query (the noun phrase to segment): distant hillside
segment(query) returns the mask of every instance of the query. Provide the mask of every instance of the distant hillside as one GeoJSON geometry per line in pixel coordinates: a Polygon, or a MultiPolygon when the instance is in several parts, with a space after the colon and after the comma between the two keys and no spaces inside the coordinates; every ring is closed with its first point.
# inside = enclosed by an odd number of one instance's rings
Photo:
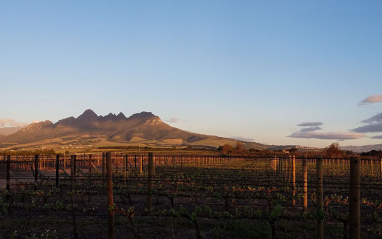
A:
{"type": "Polygon", "coordinates": [[[0,136],[5,136],[15,133],[21,129],[23,128],[21,127],[2,127],[4,128],[0,128],[0,136]]]}
{"type": "Polygon", "coordinates": [[[356,146],[345,146],[339,147],[343,150],[347,150],[360,153],[361,152],[368,152],[372,150],[382,150],[382,144],[374,144],[376,145],[372,145],[356,146]]]}
{"type": "MultiPolygon", "coordinates": [[[[0,143],[2,148],[12,146],[16,147],[36,145],[51,145],[55,144],[62,147],[67,146],[79,145],[98,146],[121,145],[158,146],[189,146],[187,145],[217,147],[226,144],[234,145],[237,140],[208,135],[198,134],[181,130],[164,123],[161,119],[150,112],[143,112],[135,114],[127,118],[122,112],[117,115],[111,113],[105,116],[99,116],[91,110],[86,110],[83,114],[77,117],[70,117],[60,120],[56,123],[52,123],[50,120],[32,124],[14,133],[4,137],[0,137],[0,143]]],[[[246,147],[250,147],[258,149],[264,149],[268,147],[261,144],[243,142],[246,147]]]]}
{"type": "Polygon", "coordinates": [[[296,145],[272,145],[266,149],[271,150],[289,150],[293,148],[295,148],[300,151],[302,152],[307,151],[318,151],[322,150],[321,148],[311,147],[296,145]]]}

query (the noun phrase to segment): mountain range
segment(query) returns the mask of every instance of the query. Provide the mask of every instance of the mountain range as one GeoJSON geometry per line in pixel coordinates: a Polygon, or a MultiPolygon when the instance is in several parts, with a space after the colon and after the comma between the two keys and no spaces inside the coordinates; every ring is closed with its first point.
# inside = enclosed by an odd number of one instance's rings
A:
{"type": "MultiPolygon", "coordinates": [[[[111,113],[105,116],[98,115],[93,111],[89,109],[76,118],[70,117],[62,119],[55,123],[48,120],[41,122],[31,124],[17,131],[17,132],[0,137],[0,148],[30,148],[44,146],[44,147],[55,146],[63,148],[77,146],[75,147],[124,146],[177,146],[200,146],[217,147],[226,144],[234,145],[238,140],[215,136],[199,134],[185,131],[171,126],[165,123],[157,116],[149,112],[142,112],[126,117],[122,112],[117,115],[111,113]]],[[[264,149],[268,147],[262,144],[251,142],[243,142],[246,148],[264,149]]]]}
{"type": "MultiPolygon", "coordinates": [[[[126,117],[122,112],[117,115],[111,113],[105,116],[98,115],[93,111],[89,109],[76,118],[72,116],[61,120],[55,123],[48,120],[31,124],[25,127],[6,127],[0,128],[0,148],[7,149],[21,149],[54,148],[66,149],[73,148],[106,147],[115,146],[182,147],[190,146],[211,147],[216,148],[225,144],[229,144],[234,146],[237,142],[241,142],[245,148],[278,150],[282,149],[286,150],[295,147],[301,150],[312,150],[316,148],[289,145],[289,146],[266,145],[258,143],[241,141],[236,139],[226,138],[210,135],[199,134],[186,131],[173,127],[165,123],[157,116],[149,112],[142,112],[126,117]]],[[[367,152],[373,150],[382,150],[382,144],[375,145],[353,146],[342,146],[341,150],[349,150],[355,152],[367,152]]]]}

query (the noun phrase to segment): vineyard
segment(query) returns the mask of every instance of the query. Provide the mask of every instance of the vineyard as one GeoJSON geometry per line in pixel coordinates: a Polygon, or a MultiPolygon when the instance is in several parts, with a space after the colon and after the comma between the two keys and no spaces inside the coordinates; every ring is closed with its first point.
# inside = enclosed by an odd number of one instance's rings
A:
{"type": "Polygon", "coordinates": [[[57,155],[19,155],[5,156],[0,162],[0,238],[199,238],[364,238],[382,238],[382,161],[378,159],[333,159],[284,157],[266,158],[178,155],[129,155],[108,152],[101,154],[57,155]]]}

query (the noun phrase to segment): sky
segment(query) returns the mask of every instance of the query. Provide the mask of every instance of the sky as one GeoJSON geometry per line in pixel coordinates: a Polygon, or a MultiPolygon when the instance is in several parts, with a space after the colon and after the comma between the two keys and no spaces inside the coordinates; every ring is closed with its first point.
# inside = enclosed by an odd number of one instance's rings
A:
{"type": "Polygon", "coordinates": [[[382,1],[317,1],[295,0],[287,1],[233,0],[157,1],[89,1],[0,1],[0,83],[1,95],[0,127],[46,120],[54,122],[70,116],[78,116],[88,108],[100,115],[123,112],[127,116],[144,111],[152,112],[171,126],[198,133],[237,138],[271,145],[297,145],[324,147],[338,141],[340,146],[382,144],[382,1]]]}

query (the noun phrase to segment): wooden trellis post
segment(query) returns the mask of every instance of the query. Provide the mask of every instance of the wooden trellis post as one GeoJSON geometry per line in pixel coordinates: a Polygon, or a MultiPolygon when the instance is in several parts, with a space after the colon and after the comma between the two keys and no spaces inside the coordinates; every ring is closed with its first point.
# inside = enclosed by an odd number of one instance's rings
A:
{"type": "Polygon", "coordinates": [[[76,155],[71,155],[71,176],[75,176],[76,174],[76,155]]]}
{"type": "Polygon", "coordinates": [[[56,187],[59,187],[59,175],[60,161],[60,157],[58,153],[56,156],[56,166],[55,164],[56,168],[56,187]]]}
{"type": "Polygon", "coordinates": [[[155,174],[155,166],[153,153],[149,153],[148,156],[148,188],[147,197],[147,209],[148,213],[151,213],[152,209],[152,198],[153,182],[153,178],[155,174]]]}
{"type": "MultiPolygon", "coordinates": [[[[324,206],[323,199],[323,162],[321,157],[318,157],[317,160],[317,215],[321,215],[323,212],[323,204],[324,206]]],[[[317,221],[317,238],[320,239],[324,239],[324,223],[323,218],[318,218],[317,221]]]]}
{"type": "Polygon", "coordinates": [[[140,165],[139,173],[142,174],[143,170],[143,155],[140,156],[140,161],[139,165],[140,165]]]}
{"type": "Polygon", "coordinates": [[[360,239],[360,159],[356,157],[352,157],[350,160],[350,184],[349,207],[349,238],[352,239],[360,239]]]}
{"type": "Polygon", "coordinates": [[[35,166],[34,174],[35,178],[33,179],[35,179],[34,190],[37,191],[37,184],[39,172],[38,173],[39,169],[39,156],[37,153],[35,156],[34,166],[35,166]]]}
{"type": "Polygon", "coordinates": [[[92,154],[89,154],[88,163],[89,170],[89,174],[91,174],[92,168],[92,154]]]}
{"type": "Polygon", "coordinates": [[[295,200],[296,192],[296,166],[295,157],[293,154],[292,161],[292,166],[291,164],[292,168],[292,197],[293,197],[292,201],[292,205],[295,206],[296,204],[296,198],[295,200]]]}
{"type": "Polygon", "coordinates": [[[102,174],[102,177],[105,177],[105,173],[106,163],[105,158],[106,160],[106,155],[103,151],[102,156],[102,172],[101,170],[102,174]]]}
{"type": "Polygon", "coordinates": [[[7,155],[6,166],[6,189],[8,193],[7,193],[6,197],[6,201],[10,201],[10,177],[11,179],[10,174],[10,167],[11,169],[10,160],[10,155],[7,155]]]}
{"type": "Polygon", "coordinates": [[[308,211],[308,175],[307,164],[307,160],[305,157],[302,162],[303,180],[303,211],[305,215],[308,211]]]}
{"type": "Polygon", "coordinates": [[[175,164],[176,158],[177,157],[173,156],[173,172],[175,172],[175,164]]]}
{"type": "Polygon", "coordinates": [[[107,152],[106,155],[106,173],[107,187],[107,191],[108,211],[108,233],[109,239],[114,239],[114,210],[113,191],[113,184],[112,177],[113,179],[112,171],[112,167],[111,152],[107,152]]]}
{"type": "Polygon", "coordinates": [[[288,157],[284,157],[283,160],[283,167],[282,165],[283,173],[283,179],[284,185],[286,185],[288,181],[287,177],[288,167],[288,157]]]}
{"type": "Polygon", "coordinates": [[[106,185],[105,186],[106,182],[105,184],[106,170],[106,154],[104,151],[102,154],[102,170],[101,172],[102,176],[101,174],[102,180],[102,187],[104,188],[106,185]]]}

